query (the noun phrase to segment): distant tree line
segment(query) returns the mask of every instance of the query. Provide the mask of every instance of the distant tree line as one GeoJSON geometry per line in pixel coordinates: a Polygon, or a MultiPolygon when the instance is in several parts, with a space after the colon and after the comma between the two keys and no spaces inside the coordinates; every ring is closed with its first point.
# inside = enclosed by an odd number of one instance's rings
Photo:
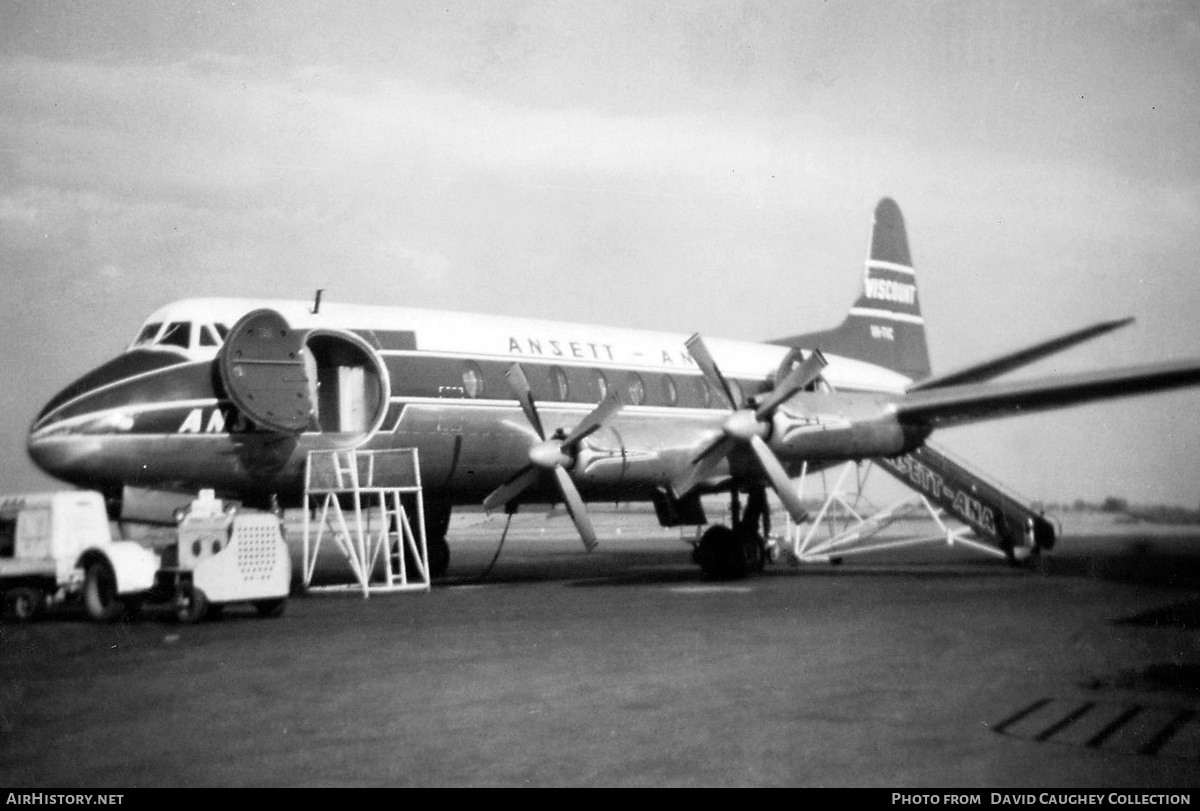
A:
{"type": "Polygon", "coordinates": [[[1192,509],[1178,505],[1131,505],[1127,499],[1109,495],[1099,503],[1089,502],[1083,499],[1077,499],[1070,503],[1036,505],[1036,508],[1048,512],[1096,512],[1123,515],[1154,523],[1200,523],[1200,509],[1192,509]]]}

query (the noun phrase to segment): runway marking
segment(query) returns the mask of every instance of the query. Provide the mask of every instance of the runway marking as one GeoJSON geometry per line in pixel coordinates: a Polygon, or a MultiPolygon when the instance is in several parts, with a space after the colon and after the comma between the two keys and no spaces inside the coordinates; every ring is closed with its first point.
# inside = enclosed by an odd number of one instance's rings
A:
{"type": "Polygon", "coordinates": [[[1176,707],[1152,706],[1128,703],[1043,698],[1033,702],[992,726],[993,732],[1017,738],[1132,754],[1177,757],[1193,760],[1200,759],[1200,717],[1191,709],[1176,707]]]}
{"type": "Polygon", "coordinates": [[[674,593],[689,594],[722,593],[748,593],[754,590],[752,586],[730,586],[710,585],[708,586],[682,586],[672,587],[668,590],[674,593]]]}

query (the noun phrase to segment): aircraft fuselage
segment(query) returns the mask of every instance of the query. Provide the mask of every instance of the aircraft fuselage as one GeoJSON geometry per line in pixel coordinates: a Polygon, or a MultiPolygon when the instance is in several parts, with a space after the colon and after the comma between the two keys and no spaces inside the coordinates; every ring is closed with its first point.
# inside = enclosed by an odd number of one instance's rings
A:
{"type": "MultiPolygon", "coordinates": [[[[127,352],[68,387],[48,404],[30,429],[29,452],[39,467],[67,482],[111,491],[124,486],[278,496],[292,502],[302,494],[307,452],[331,448],[418,449],[424,487],[452,504],[475,504],[524,465],[537,438],[506,381],[504,372],[516,361],[524,369],[547,435],[570,431],[609,391],[617,391],[625,405],[610,421],[583,442],[570,473],[588,500],[645,500],[690,462],[700,442],[720,433],[732,407],[703,377],[685,347],[685,335],[399,308],[327,305],[316,314],[303,302],[216,300],[177,302],[148,319],[147,327],[185,322],[196,335],[207,325],[225,325],[258,308],[278,316],[282,360],[248,358],[263,344],[224,344],[135,342],[127,352]],[[309,404],[295,416],[286,412],[294,397],[309,404]]],[[[901,375],[857,361],[831,357],[820,384],[822,393],[799,391],[774,413],[766,440],[791,474],[803,466],[902,453],[925,438],[906,435],[889,411],[890,399],[908,380],[901,375]]],[[[788,350],[777,345],[712,340],[711,347],[727,378],[747,397],[768,391],[788,350]]],[[[524,501],[556,501],[556,491],[548,481],[525,492],[524,501]]],[[[738,452],[714,472],[714,482],[741,470],[746,454],[738,452]]]]}

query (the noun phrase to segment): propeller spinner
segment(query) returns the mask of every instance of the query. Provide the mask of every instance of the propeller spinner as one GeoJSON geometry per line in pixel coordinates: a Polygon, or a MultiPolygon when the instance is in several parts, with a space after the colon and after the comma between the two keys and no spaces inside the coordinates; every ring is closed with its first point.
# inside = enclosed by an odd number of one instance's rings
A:
{"type": "Polygon", "coordinates": [[[547,437],[532,395],[531,389],[521,366],[514,362],[505,374],[515,393],[525,415],[540,440],[531,446],[528,453],[529,462],[511,478],[487,496],[482,504],[486,510],[491,511],[508,504],[548,472],[553,474],[565,505],[588,551],[595,549],[597,538],[583,501],[568,471],[575,463],[581,442],[605,424],[623,405],[614,390],[586,417],[567,434],[559,430],[552,437],[547,437]]]}
{"type": "Polygon", "coordinates": [[[676,494],[682,497],[708,476],[717,465],[738,445],[750,445],[773,489],[794,521],[800,523],[808,516],[781,463],[765,441],[771,431],[771,420],[779,405],[817,379],[827,362],[819,350],[815,350],[804,359],[796,349],[781,368],[791,368],[768,394],[757,402],[742,402],[719,369],[699,334],[693,334],[686,343],[687,349],[710,384],[725,395],[732,407],[732,412],[722,426],[722,434],[701,450],[674,484],[676,494]]]}

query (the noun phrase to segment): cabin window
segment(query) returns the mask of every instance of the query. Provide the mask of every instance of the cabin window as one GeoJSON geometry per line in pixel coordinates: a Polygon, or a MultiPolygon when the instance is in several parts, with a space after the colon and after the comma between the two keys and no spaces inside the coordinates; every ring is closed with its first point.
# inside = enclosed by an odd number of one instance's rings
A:
{"type": "Polygon", "coordinates": [[[139,346],[151,344],[162,326],[161,322],[153,322],[145,325],[134,341],[134,346],[139,346]]]}
{"type": "Polygon", "coordinates": [[[481,368],[475,363],[469,361],[465,363],[462,376],[464,390],[468,398],[477,398],[483,393],[483,374],[481,368]]]}
{"type": "Polygon", "coordinates": [[[669,375],[664,375],[662,379],[663,389],[665,400],[668,405],[673,406],[677,405],[678,399],[678,392],[676,384],[673,378],[669,375]]]}
{"type": "Polygon", "coordinates": [[[596,384],[599,394],[598,402],[604,400],[609,395],[609,384],[606,376],[602,371],[596,370],[595,373],[595,378],[596,384]]]}
{"type": "Polygon", "coordinates": [[[700,406],[706,408],[711,407],[711,388],[703,376],[693,378],[695,388],[700,406]]]}
{"type": "Polygon", "coordinates": [[[550,375],[555,397],[560,401],[566,401],[569,396],[569,385],[567,377],[563,369],[557,366],[550,367],[550,375]]]}
{"type": "Polygon", "coordinates": [[[630,404],[635,405],[640,405],[645,402],[646,394],[644,381],[640,375],[635,372],[630,372],[627,377],[626,386],[630,404]]]}
{"type": "Polygon", "coordinates": [[[170,323],[157,343],[160,345],[169,345],[178,346],[185,349],[189,347],[190,342],[191,326],[190,322],[174,322],[170,323]]]}
{"type": "Polygon", "coordinates": [[[219,323],[213,325],[222,343],[228,335],[229,329],[226,325],[219,323]]]}

